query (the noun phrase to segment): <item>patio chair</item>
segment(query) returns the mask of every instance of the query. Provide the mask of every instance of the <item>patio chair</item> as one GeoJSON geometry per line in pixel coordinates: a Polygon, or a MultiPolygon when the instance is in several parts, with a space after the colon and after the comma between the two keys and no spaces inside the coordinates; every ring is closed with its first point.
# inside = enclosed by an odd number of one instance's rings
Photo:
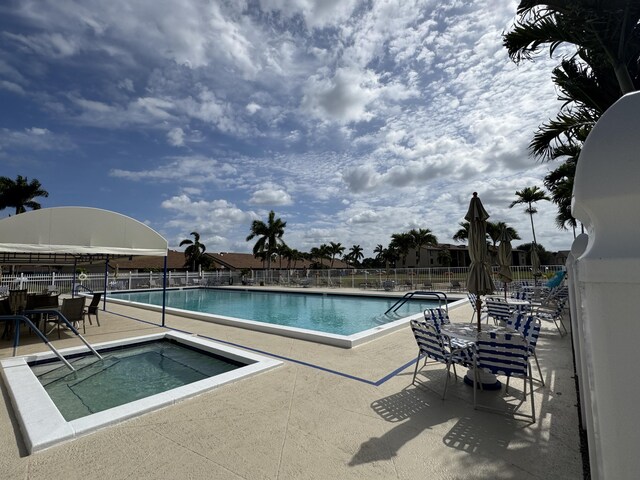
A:
{"type": "Polygon", "coordinates": [[[96,320],[97,325],[100,326],[99,318],[98,314],[100,299],[101,301],[102,292],[94,293],[90,303],[85,310],[85,314],[89,322],[92,326],[91,315],[94,315],[96,320]]]}
{"type": "Polygon", "coordinates": [[[512,314],[509,304],[502,299],[498,297],[487,297],[485,301],[487,312],[487,318],[491,318],[495,321],[493,322],[498,325],[506,323],[510,318],[512,314]]]}
{"type": "Polygon", "coordinates": [[[568,299],[565,297],[557,302],[555,308],[551,309],[543,307],[539,307],[533,310],[533,315],[534,315],[542,320],[553,321],[555,325],[559,332],[560,336],[562,336],[568,333],[568,331],[563,321],[563,313],[568,299]]]}
{"type": "Polygon", "coordinates": [[[433,323],[437,327],[438,331],[442,325],[451,323],[449,318],[448,313],[445,309],[439,308],[433,308],[431,309],[426,309],[424,312],[425,321],[433,323]]]}
{"type": "Polygon", "coordinates": [[[462,291],[462,286],[460,281],[458,280],[453,280],[450,282],[449,291],[450,292],[454,292],[454,291],[458,292],[462,291]]]}
{"type": "MultiPolygon", "coordinates": [[[[469,323],[473,323],[477,312],[477,295],[472,293],[468,293],[467,296],[469,302],[472,308],[473,312],[472,316],[469,323]]],[[[486,302],[483,302],[481,306],[481,322],[484,317],[488,324],[489,317],[485,314],[487,313],[486,302]]]]}
{"type": "Polygon", "coordinates": [[[26,308],[28,294],[26,289],[22,289],[18,290],[9,290],[9,302],[11,313],[15,315],[16,314],[22,311],[26,308]]]}
{"type": "Polygon", "coordinates": [[[529,386],[531,401],[531,416],[515,411],[511,414],[530,418],[535,424],[535,408],[533,392],[533,388],[527,341],[517,332],[512,333],[483,331],[478,333],[473,365],[474,371],[474,408],[505,414],[509,412],[478,403],[477,398],[477,390],[483,386],[478,377],[481,370],[496,375],[502,375],[507,377],[506,387],[508,391],[510,377],[519,377],[523,379],[524,385],[524,397],[523,402],[527,400],[527,382],[529,386]]]}
{"type": "MultiPolygon", "coordinates": [[[[82,322],[83,329],[83,333],[86,333],[84,309],[85,310],[86,297],[82,296],[81,297],[71,298],[64,298],[60,309],[60,313],[66,320],[77,328],[79,323],[82,322]]],[[[60,330],[62,325],[66,325],[59,316],[53,317],[53,316],[46,320],[49,323],[53,323],[57,331],[58,338],[60,339],[60,330]]],[[[47,334],[52,332],[53,328],[47,333],[47,334]]]]}
{"type": "Polygon", "coordinates": [[[474,343],[468,343],[461,347],[452,346],[449,337],[441,333],[435,325],[430,323],[412,320],[410,324],[419,349],[419,353],[416,362],[412,384],[415,385],[419,364],[422,356],[426,357],[423,367],[429,358],[446,365],[446,373],[444,389],[442,396],[443,401],[445,399],[450,375],[451,366],[453,365],[454,375],[457,380],[457,373],[454,365],[459,364],[468,367],[472,366],[474,355],[474,343]]]}
{"type": "Polygon", "coordinates": [[[527,342],[529,357],[533,356],[540,376],[540,383],[544,386],[544,380],[535,350],[540,333],[541,327],[541,322],[539,318],[529,314],[516,313],[507,321],[506,325],[507,327],[519,332],[527,342]]]}

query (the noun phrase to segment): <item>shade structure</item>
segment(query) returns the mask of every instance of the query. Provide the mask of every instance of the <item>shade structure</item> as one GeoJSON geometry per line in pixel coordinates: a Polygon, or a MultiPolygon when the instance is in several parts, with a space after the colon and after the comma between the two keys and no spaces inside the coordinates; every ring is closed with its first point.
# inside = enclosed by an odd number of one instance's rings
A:
{"type": "Polygon", "coordinates": [[[84,207],[57,207],[30,211],[0,220],[0,252],[39,255],[125,255],[166,256],[168,245],[165,239],[145,224],[118,213],[100,209],[84,207]]]}
{"type": "Polygon", "coordinates": [[[504,289],[505,299],[507,295],[507,283],[513,282],[513,275],[511,270],[512,258],[511,236],[506,227],[503,226],[500,236],[500,244],[498,247],[499,276],[501,281],[505,283],[504,289]]]}
{"type": "Polygon", "coordinates": [[[488,260],[489,257],[487,248],[486,233],[486,222],[489,216],[476,192],[474,192],[465,218],[469,223],[469,243],[468,247],[471,263],[469,270],[467,286],[470,293],[476,294],[477,300],[477,314],[478,330],[481,330],[481,301],[480,296],[493,293],[495,289],[488,260]]]}

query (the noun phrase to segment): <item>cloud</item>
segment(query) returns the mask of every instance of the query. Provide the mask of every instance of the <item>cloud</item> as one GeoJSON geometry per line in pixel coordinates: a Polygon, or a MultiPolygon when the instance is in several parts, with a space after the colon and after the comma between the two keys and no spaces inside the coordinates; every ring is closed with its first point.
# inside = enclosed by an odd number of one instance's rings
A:
{"type": "Polygon", "coordinates": [[[284,189],[277,185],[267,185],[255,191],[249,200],[249,204],[253,205],[276,206],[292,205],[293,201],[290,195],[284,189]]]}
{"type": "Polygon", "coordinates": [[[184,146],[184,131],[180,128],[177,127],[170,130],[167,134],[167,139],[169,144],[175,146],[184,146]]]}
{"type": "Polygon", "coordinates": [[[11,152],[18,151],[62,151],[74,149],[75,145],[69,137],[63,134],[57,134],[45,128],[39,127],[33,127],[22,130],[12,130],[4,128],[0,128],[0,151],[7,151],[11,152]]]}

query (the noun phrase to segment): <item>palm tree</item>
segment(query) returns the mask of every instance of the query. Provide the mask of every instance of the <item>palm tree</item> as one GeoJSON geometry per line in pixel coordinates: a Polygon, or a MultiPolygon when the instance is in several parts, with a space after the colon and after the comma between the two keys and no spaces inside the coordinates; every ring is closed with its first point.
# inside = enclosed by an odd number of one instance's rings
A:
{"type": "Polygon", "coordinates": [[[333,268],[334,263],[336,255],[342,255],[343,253],[346,249],[341,243],[330,242],[329,246],[328,246],[327,250],[331,256],[330,268],[333,268]]]}
{"type": "Polygon", "coordinates": [[[640,51],[640,3],[636,1],[622,0],[593,1],[577,0],[521,0],[517,10],[518,18],[511,30],[503,36],[503,44],[507,48],[510,58],[516,62],[532,59],[540,50],[541,46],[548,45],[552,55],[561,44],[570,44],[576,47],[578,57],[588,65],[607,63],[615,75],[622,95],[635,90],[633,78],[637,71],[637,62],[640,51]]]}
{"type": "Polygon", "coordinates": [[[190,235],[194,237],[194,240],[186,239],[182,240],[179,245],[180,246],[188,245],[184,252],[185,258],[185,265],[191,265],[194,271],[196,270],[198,265],[203,265],[203,255],[206,250],[206,246],[200,242],[200,234],[197,232],[191,232],[190,235]]]}
{"type": "Polygon", "coordinates": [[[275,212],[271,210],[268,217],[267,223],[259,220],[254,220],[251,225],[250,234],[246,237],[246,241],[250,241],[257,237],[258,239],[253,248],[253,253],[256,258],[260,258],[260,254],[264,254],[268,262],[268,270],[271,270],[271,261],[274,254],[276,253],[278,244],[282,244],[285,242],[282,239],[286,225],[280,218],[275,218],[275,212]]]}
{"type": "Polygon", "coordinates": [[[357,266],[359,262],[363,257],[364,259],[363,248],[359,245],[353,245],[350,249],[348,255],[351,261],[354,266],[357,266]]]}
{"type": "Polygon", "coordinates": [[[416,266],[418,267],[420,264],[421,253],[421,249],[430,245],[433,246],[437,246],[438,242],[437,237],[428,229],[424,229],[414,229],[410,230],[409,234],[413,235],[413,240],[414,246],[416,250],[416,266]]]}
{"type": "Polygon", "coordinates": [[[507,234],[508,233],[512,240],[517,240],[522,239],[514,228],[509,226],[504,222],[495,222],[487,221],[486,230],[487,228],[487,236],[491,239],[493,248],[497,248],[497,243],[500,238],[503,228],[507,230],[507,234]]]}
{"type": "Polygon", "coordinates": [[[414,236],[407,232],[397,233],[391,235],[392,239],[389,246],[389,251],[393,248],[396,250],[399,256],[402,260],[402,264],[406,267],[406,258],[409,252],[414,246],[414,236]]]}
{"type": "Polygon", "coordinates": [[[438,258],[438,263],[444,266],[449,267],[451,267],[450,266],[452,262],[452,256],[450,250],[446,248],[443,248],[438,251],[437,260],[438,258]]]}
{"type": "Polygon", "coordinates": [[[461,228],[461,229],[456,232],[453,236],[452,239],[457,242],[465,242],[468,240],[469,236],[469,230],[470,226],[469,222],[460,222],[459,224],[461,228]]]}
{"type": "Polygon", "coordinates": [[[27,208],[34,210],[40,209],[41,205],[33,200],[37,197],[49,197],[48,192],[43,189],[41,183],[36,179],[32,179],[30,183],[27,177],[23,177],[19,174],[15,181],[7,177],[0,177],[0,210],[11,207],[15,208],[15,214],[25,213],[27,208]]]}
{"type": "Polygon", "coordinates": [[[533,243],[537,244],[535,233],[533,218],[533,214],[537,213],[537,209],[532,205],[538,201],[545,200],[549,201],[550,199],[543,190],[536,186],[531,187],[526,187],[522,190],[515,193],[518,198],[509,205],[512,209],[515,205],[522,204],[528,205],[524,212],[529,214],[531,222],[533,239],[533,243]]]}

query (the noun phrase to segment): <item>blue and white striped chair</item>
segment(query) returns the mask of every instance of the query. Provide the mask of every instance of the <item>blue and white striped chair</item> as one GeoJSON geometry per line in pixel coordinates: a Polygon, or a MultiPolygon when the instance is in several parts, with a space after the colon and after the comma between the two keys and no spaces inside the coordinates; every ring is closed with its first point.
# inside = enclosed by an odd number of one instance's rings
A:
{"type": "Polygon", "coordinates": [[[425,321],[434,323],[439,331],[441,325],[445,325],[451,323],[449,318],[448,313],[445,309],[439,308],[434,308],[430,309],[426,309],[424,312],[425,321]]]}
{"type": "Polygon", "coordinates": [[[544,387],[544,381],[538,359],[535,350],[540,333],[541,327],[540,319],[532,315],[528,314],[516,313],[507,321],[506,326],[520,333],[527,342],[528,345],[529,357],[533,356],[540,376],[540,382],[544,387]]]}
{"type": "Polygon", "coordinates": [[[493,319],[496,324],[503,324],[508,321],[512,314],[511,308],[508,303],[502,299],[498,297],[487,297],[485,301],[487,310],[487,317],[493,319]]]}
{"type": "Polygon", "coordinates": [[[547,309],[543,307],[538,308],[533,311],[533,315],[534,315],[542,320],[553,321],[561,336],[562,336],[568,333],[568,331],[563,321],[563,314],[568,298],[569,297],[563,297],[556,303],[555,308],[551,309],[547,309]]]}
{"type": "Polygon", "coordinates": [[[419,349],[419,354],[417,358],[412,382],[415,386],[415,383],[421,356],[425,357],[424,366],[429,358],[446,365],[447,371],[442,399],[445,399],[450,373],[451,366],[453,365],[454,375],[457,380],[456,364],[460,364],[470,368],[473,363],[475,345],[472,343],[467,343],[463,346],[459,347],[452,346],[449,337],[441,333],[439,328],[434,324],[430,322],[424,322],[412,320],[410,324],[419,349]]]}
{"type": "Polygon", "coordinates": [[[474,408],[503,413],[508,412],[479,404],[477,400],[477,389],[483,387],[478,378],[481,370],[496,375],[507,376],[506,388],[508,389],[510,377],[519,377],[523,379],[524,385],[524,402],[527,398],[527,383],[529,383],[531,402],[531,416],[518,412],[514,412],[513,416],[523,416],[531,419],[535,424],[535,410],[531,372],[529,361],[528,345],[525,339],[517,332],[510,333],[485,331],[478,333],[474,359],[474,408]]]}

